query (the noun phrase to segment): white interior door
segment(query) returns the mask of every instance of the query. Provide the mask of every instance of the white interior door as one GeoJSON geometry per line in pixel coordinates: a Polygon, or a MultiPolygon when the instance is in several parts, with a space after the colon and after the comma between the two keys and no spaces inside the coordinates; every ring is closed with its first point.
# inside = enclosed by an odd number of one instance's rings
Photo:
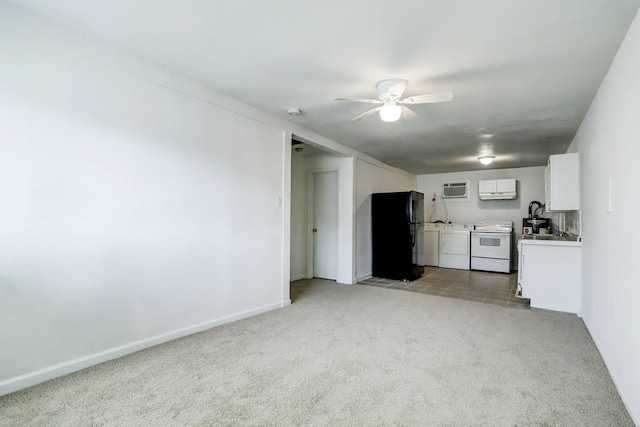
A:
{"type": "Polygon", "coordinates": [[[338,209],[338,179],[336,171],[314,173],[314,180],[313,237],[313,265],[314,277],[336,280],[337,276],[337,233],[338,223],[337,219],[338,209]]]}

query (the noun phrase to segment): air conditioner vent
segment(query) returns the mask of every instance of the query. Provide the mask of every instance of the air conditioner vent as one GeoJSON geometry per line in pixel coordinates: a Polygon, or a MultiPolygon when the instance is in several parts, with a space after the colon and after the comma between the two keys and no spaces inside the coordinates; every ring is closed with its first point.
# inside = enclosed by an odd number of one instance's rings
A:
{"type": "Polygon", "coordinates": [[[466,198],[468,194],[468,182],[454,182],[450,183],[443,183],[443,198],[466,198]]]}

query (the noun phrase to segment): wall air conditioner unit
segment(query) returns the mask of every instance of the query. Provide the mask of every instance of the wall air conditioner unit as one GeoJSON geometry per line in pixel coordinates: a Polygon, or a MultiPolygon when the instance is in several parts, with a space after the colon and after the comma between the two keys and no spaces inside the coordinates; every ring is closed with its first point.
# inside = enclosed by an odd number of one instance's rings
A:
{"type": "Polygon", "coordinates": [[[468,198],[468,189],[469,185],[468,181],[461,181],[463,182],[458,182],[444,183],[443,186],[442,196],[444,199],[457,198],[468,198]]]}

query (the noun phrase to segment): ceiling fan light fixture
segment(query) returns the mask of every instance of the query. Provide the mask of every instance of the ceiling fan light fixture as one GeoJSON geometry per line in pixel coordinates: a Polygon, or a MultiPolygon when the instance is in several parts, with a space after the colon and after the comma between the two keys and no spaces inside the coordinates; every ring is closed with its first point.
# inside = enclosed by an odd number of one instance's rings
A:
{"type": "Polygon", "coordinates": [[[389,122],[394,122],[398,120],[401,116],[402,111],[401,107],[395,104],[390,103],[386,103],[380,110],[379,114],[382,121],[389,122]]]}
{"type": "Polygon", "coordinates": [[[477,158],[482,164],[487,165],[491,164],[495,158],[495,156],[491,155],[485,155],[477,158]]]}

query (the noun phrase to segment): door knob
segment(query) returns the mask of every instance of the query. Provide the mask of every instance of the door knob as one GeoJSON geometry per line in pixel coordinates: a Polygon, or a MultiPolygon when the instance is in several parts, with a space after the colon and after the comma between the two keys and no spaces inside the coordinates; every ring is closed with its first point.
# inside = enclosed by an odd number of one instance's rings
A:
{"type": "Polygon", "coordinates": [[[313,228],[312,230],[315,234],[317,232],[317,228],[313,228]]]}

